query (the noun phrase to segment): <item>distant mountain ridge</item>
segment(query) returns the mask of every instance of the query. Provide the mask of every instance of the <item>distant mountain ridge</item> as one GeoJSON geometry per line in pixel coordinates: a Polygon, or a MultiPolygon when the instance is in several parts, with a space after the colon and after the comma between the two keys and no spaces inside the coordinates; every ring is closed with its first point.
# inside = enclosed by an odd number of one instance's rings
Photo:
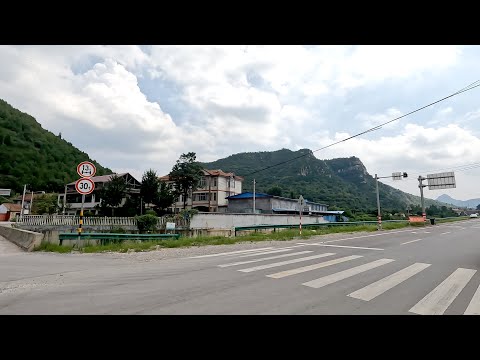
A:
{"type": "Polygon", "coordinates": [[[445,203],[454,205],[458,207],[465,208],[470,208],[475,209],[480,203],[480,198],[471,199],[467,200],[459,200],[452,198],[445,194],[443,194],[437,198],[437,201],[440,201],[445,203]]]}
{"type": "MultiPolygon", "coordinates": [[[[329,207],[346,208],[359,211],[371,211],[376,209],[376,199],[375,180],[367,171],[363,163],[357,157],[341,158],[326,160],[317,159],[309,149],[302,149],[295,152],[287,149],[282,149],[277,151],[267,152],[250,152],[235,154],[216,161],[202,164],[207,169],[220,169],[233,172],[237,175],[244,176],[243,191],[252,191],[254,177],[256,181],[256,192],[266,192],[273,187],[279,187],[282,191],[282,196],[297,198],[301,194],[308,200],[326,203],[329,207]],[[249,175],[250,173],[281,162],[285,163],[257,173],[249,175]],[[291,161],[290,160],[299,157],[298,159],[291,161]]],[[[381,208],[385,210],[405,212],[408,205],[420,205],[420,197],[403,192],[388,185],[379,182],[379,188],[381,208]]],[[[441,206],[447,205],[431,199],[425,199],[426,206],[434,205],[441,206]]]]}

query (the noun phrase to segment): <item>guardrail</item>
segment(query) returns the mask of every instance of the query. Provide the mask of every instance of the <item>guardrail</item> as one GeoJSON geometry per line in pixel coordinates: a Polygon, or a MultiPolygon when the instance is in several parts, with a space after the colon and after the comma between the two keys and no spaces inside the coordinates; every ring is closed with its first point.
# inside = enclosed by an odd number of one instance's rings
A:
{"type": "MultiPolygon", "coordinates": [[[[349,226],[358,225],[373,224],[375,225],[379,222],[375,221],[360,221],[358,222],[330,222],[310,224],[302,224],[302,228],[315,227],[341,226],[349,226]]],[[[266,229],[273,228],[275,232],[276,229],[289,228],[298,228],[300,224],[295,224],[291,225],[259,225],[255,226],[235,227],[235,237],[237,232],[237,231],[266,229]]],[[[381,223],[408,223],[408,220],[386,220],[381,223]]]]}
{"type": "Polygon", "coordinates": [[[180,234],[128,234],[106,233],[87,233],[83,234],[79,237],[77,233],[60,233],[59,236],[60,244],[61,246],[64,240],[100,240],[100,243],[103,244],[115,241],[136,240],[143,241],[158,240],[162,240],[166,238],[173,238],[178,239],[180,236],[180,234]]]}

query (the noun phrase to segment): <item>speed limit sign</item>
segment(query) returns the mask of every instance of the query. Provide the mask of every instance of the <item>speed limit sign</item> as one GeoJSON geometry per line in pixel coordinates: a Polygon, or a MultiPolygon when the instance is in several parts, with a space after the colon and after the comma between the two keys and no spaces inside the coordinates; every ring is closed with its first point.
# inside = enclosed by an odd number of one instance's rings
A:
{"type": "Polygon", "coordinates": [[[95,183],[89,178],[83,178],[78,180],[75,184],[75,187],[77,192],[83,195],[85,195],[89,194],[93,192],[95,188],[95,183]]]}

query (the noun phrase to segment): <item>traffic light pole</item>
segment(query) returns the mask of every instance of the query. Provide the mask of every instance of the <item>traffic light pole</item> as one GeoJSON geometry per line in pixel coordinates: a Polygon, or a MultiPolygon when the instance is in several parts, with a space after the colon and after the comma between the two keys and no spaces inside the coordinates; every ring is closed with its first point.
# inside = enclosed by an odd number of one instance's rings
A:
{"type": "Polygon", "coordinates": [[[424,200],[423,188],[427,186],[423,184],[423,180],[426,180],[426,178],[425,178],[421,176],[418,177],[420,192],[421,198],[422,216],[425,223],[426,221],[426,212],[424,200]]]}
{"type": "MultiPolygon", "coordinates": [[[[381,213],[379,195],[378,179],[385,178],[392,178],[397,179],[396,176],[398,175],[394,174],[391,176],[378,177],[377,173],[376,175],[375,173],[376,189],[377,209],[378,212],[377,217],[378,222],[377,229],[380,230],[382,229],[381,220],[381,213]]],[[[405,172],[402,173],[398,173],[399,178],[405,177],[405,178],[409,175],[405,172]]]]}

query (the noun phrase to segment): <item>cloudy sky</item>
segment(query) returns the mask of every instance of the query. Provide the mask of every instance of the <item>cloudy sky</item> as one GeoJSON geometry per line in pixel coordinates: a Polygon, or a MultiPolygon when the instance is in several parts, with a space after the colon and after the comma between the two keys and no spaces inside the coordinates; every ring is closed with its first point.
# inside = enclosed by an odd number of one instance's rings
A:
{"type": "MultiPolygon", "coordinates": [[[[104,165],[118,172],[128,171],[140,179],[145,169],[154,168],[161,176],[168,173],[182,152],[195,151],[199,161],[211,161],[241,152],[307,148],[315,150],[409,112],[452,93],[479,79],[480,46],[266,46],[0,46],[0,97],[15,107],[34,116],[43,127],[63,137],[104,165]]],[[[444,193],[463,200],[480,196],[480,87],[383,127],[379,130],[315,153],[319,159],[358,156],[371,174],[388,175],[396,171],[408,171],[409,179],[400,181],[383,180],[388,184],[413,194],[419,195],[417,176],[436,172],[455,171],[458,188],[446,190],[426,190],[426,197],[435,198],[444,193]]]]}

